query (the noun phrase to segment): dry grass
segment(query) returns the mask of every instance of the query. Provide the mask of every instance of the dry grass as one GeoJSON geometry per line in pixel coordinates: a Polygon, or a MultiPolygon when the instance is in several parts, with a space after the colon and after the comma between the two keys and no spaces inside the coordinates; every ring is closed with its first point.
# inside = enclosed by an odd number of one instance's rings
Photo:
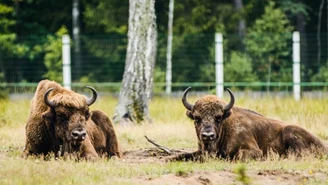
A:
{"type": "MultiPolygon", "coordinates": [[[[58,160],[45,161],[38,159],[22,159],[20,155],[23,149],[25,140],[25,124],[29,111],[29,99],[16,101],[0,101],[0,184],[144,184],[150,179],[156,179],[168,174],[181,175],[199,171],[224,171],[235,172],[242,165],[246,165],[246,172],[273,171],[294,172],[307,172],[311,174],[317,172],[328,174],[328,159],[316,159],[310,155],[300,159],[295,158],[281,159],[274,155],[263,161],[250,161],[246,163],[230,162],[219,160],[210,160],[204,163],[192,162],[145,162],[141,163],[122,160],[108,160],[104,159],[94,162],[81,162],[58,160]]],[[[150,104],[150,113],[154,123],[126,127],[115,125],[118,138],[123,150],[138,150],[146,148],[154,147],[144,139],[144,134],[169,148],[178,149],[197,149],[197,141],[193,124],[185,115],[185,111],[179,98],[161,98],[155,97],[150,104]]],[[[255,110],[269,117],[300,125],[327,142],[328,138],[328,107],[327,100],[303,100],[296,102],[292,99],[277,99],[273,98],[255,99],[248,99],[237,97],[236,105],[255,110]]],[[[112,97],[101,97],[90,109],[101,109],[109,115],[113,115],[117,100],[112,97]]],[[[317,184],[328,183],[324,181],[307,181],[307,184],[317,184]]],[[[196,101],[197,97],[189,97],[190,102],[196,101]]]]}

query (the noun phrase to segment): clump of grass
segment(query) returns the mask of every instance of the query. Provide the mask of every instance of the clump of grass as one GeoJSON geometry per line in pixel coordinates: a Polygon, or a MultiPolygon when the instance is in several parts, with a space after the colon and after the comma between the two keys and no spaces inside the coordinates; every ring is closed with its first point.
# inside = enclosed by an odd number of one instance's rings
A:
{"type": "Polygon", "coordinates": [[[249,185],[251,181],[249,177],[247,176],[246,171],[246,166],[243,164],[242,164],[239,166],[234,170],[235,172],[238,176],[237,175],[237,180],[244,184],[245,185],[249,185]]]}
{"type": "Polygon", "coordinates": [[[0,100],[4,100],[8,99],[9,95],[9,89],[8,89],[1,87],[0,90],[0,100]]]}
{"type": "Polygon", "coordinates": [[[178,170],[176,173],[176,176],[185,177],[189,176],[188,175],[188,173],[187,172],[182,170],[178,170]]]}
{"type": "Polygon", "coordinates": [[[133,144],[135,141],[136,140],[129,135],[130,134],[124,133],[121,135],[121,138],[127,142],[129,144],[133,144]]]}

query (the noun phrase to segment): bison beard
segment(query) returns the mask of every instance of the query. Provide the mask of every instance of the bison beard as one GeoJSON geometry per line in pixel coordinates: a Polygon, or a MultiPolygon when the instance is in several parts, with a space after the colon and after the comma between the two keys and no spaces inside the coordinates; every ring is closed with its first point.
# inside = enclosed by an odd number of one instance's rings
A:
{"type": "Polygon", "coordinates": [[[93,104],[97,98],[97,91],[91,87],[87,87],[92,91],[93,95],[89,100],[84,96],[69,90],[65,89],[57,83],[49,80],[44,80],[39,83],[36,91],[31,103],[30,113],[26,125],[26,145],[23,153],[24,157],[41,154],[45,156],[53,152],[57,158],[61,147],[61,156],[76,154],[78,158],[95,159],[100,155],[106,154],[109,157],[114,156],[121,157],[121,155],[113,125],[107,116],[100,110],[89,111],[89,106],[93,104]]]}
{"type": "Polygon", "coordinates": [[[213,95],[207,95],[197,101],[194,105],[188,102],[186,97],[190,87],[183,92],[182,102],[187,110],[186,115],[194,121],[196,133],[198,138],[198,151],[191,153],[186,153],[175,156],[169,158],[169,160],[195,160],[202,159],[206,156],[212,156],[231,160],[238,160],[259,159],[268,155],[271,151],[285,157],[290,154],[301,156],[305,151],[319,156],[328,154],[328,148],[318,138],[299,126],[287,124],[283,122],[265,117],[254,111],[234,106],[234,94],[228,89],[231,99],[228,104],[222,100],[213,95]]]}

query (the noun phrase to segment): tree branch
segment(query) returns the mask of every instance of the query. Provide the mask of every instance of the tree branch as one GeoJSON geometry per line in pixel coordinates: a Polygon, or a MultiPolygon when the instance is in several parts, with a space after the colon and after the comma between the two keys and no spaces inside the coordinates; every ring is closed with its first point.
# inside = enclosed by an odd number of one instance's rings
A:
{"type": "Polygon", "coordinates": [[[154,141],[150,139],[145,135],[145,137],[147,140],[149,142],[156,146],[158,148],[162,150],[168,154],[172,154],[171,150],[168,148],[158,144],[154,141]]]}

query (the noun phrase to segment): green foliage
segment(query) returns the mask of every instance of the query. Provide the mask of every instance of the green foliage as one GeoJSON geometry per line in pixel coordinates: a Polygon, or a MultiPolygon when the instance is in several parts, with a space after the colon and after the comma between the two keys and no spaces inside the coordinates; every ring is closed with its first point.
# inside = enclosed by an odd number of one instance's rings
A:
{"type": "Polygon", "coordinates": [[[98,1],[82,0],[85,7],[84,16],[84,20],[86,24],[88,32],[93,33],[99,33],[100,30],[103,33],[113,33],[126,34],[128,30],[127,29],[129,5],[128,1],[114,0],[98,1]]]}
{"type": "Polygon", "coordinates": [[[84,52],[90,54],[89,58],[92,58],[93,62],[83,63],[82,60],[82,65],[86,66],[90,69],[93,69],[82,73],[76,80],[82,82],[117,82],[122,80],[126,51],[127,39],[126,35],[128,30],[128,19],[129,3],[128,1],[112,0],[104,1],[90,0],[83,0],[81,2],[85,8],[83,12],[83,21],[85,24],[86,29],[84,31],[85,34],[100,34],[95,37],[87,35],[82,36],[82,42],[85,46],[86,50],[84,52]]]}
{"type": "Polygon", "coordinates": [[[10,16],[13,12],[13,7],[8,6],[1,4],[0,5],[0,33],[6,33],[6,34],[10,33],[10,27],[16,24],[15,20],[9,18],[10,16]]]}
{"type": "Polygon", "coordinates": [[[0,4],[0,52],[4,52],[13,51],[13,44],[16,38],[16,34],[10,32],[10,28],[15,25],[16,22],[14,20],[11,16],[11,15],[13,12],[13,7],[7,6],[3,4],[0,4]]]}
{"type": "MultiPolygon", "coordinates": [[[[8,62],[3,58],[8,57],[15,57],[19,58],[27,52],[27,49],[25,45],[16,43],[17,37],[16,33],[12,32],[11,29],[16,25],[16,21],[14,19],[13,14],[14,10],[13,7],[5,5],[0,3],[0,67],[0,72],[1,76],[0,78],[0,82],[5,82],[6,80],[6,74],[11,72],[7,68],[8,65],[14,66],[15,64],[8,62]]],[[[4,97],[6,96],[6,92],[7,91],[3,92],[1,96],[4,97]]]]}
{"type": "MultiPolygon", "coordinates": [[[[185,1],[175,1],[174,10],[174,21],[173,32],[176,34],[184,34],[207,33],[213,33],[216,31],[226,31],[226,26],[229,25],[228,28],[232,28],[230,25],[236,24],[236,19],[230,15],[234,14],[234,10],[231,3],[220,3],[216,1],[206,0],[199,1],[191,0],[185,1]]],[[[165,30],[159,30],[165,32],[166,32],[166,27],[165,30]]],[[[231,31],[235,29],[233,28],[231,31]]]]}
{"type": "Polygon", "coordinates": [[[153,81],[159,83],[165,83],[166,73],[166,72],[161,70],[157,67],[155,67],[153,81]]]}
{"type": "Polygon", "coordinates": [[[214,63],[210,64],[209,63],[199,66],[199,72],[200,76],[199,77],[199,81],[204,82],[214,82],[215,80],[215,65],[214,63]]]}
{"type": "MultiPolygon", "coordinates": [[[[0,87],[0,100],[7,99],[9,95],[9,89],[2,87],[0,87]]],[[[0,81],[2,81],[1,78],[1,76],[3,76],[0,72],[0,81]]]]}
{"type": "Polygon", "coordinates": [[[72,3],[64,0],[38,0],[16,1],[5,0],[0,2],[0,70],[4,77],[4,82],[36,82],[42,79],[45,71],[44,58],[45,46],[48,41],[47,35],[53,35],[61,25],[71,25],[72,3]]]}
{"type": "MultiPolygon", "coordinates": [[[[231,68],[225,72],[225,76],[235,80],[242,81],[253,79],[255,71],[257,76],[254,80],[263,81],[291,81],[292,68],[290,46],[291,33],[292,29],[291,24],[296,25],[296,17],[303,14],[305,22],[297,25],[306,24],[308,33],[316,32],[317,14],[315,14],[317,5],[316,1],[300,2],[293,0],[259,1],[242,1],[243,7],[237,11],[232,1],[192,0],[176,1],[174,5],[172,71],[173,82],[214,82],[215,78],[214,55],[214,32],[221,32],[224,36],[224,57],[225,66],[231,68]],[[242,37],[236,36],[237,25],[240,20],[245,20],[246,24],[245,42],[241,43],[242,37]],[[247,52],[247,57],[244,62],[234,51],[247,52]],[[253,71],[250,75],[243,69],[232,65],[244,65],[248,71],[251,64],[253,71]],[[230,75],[231,70],[237,76],[230,75]]],[[[11,82],[36,82],[43,78],[49,78],[61,80],[59,39],[54,36],[56,31],[63,25],[67,28],[67,33],[72,34],[72,2],[64,0],[37,0],[15,1],[5,0],[0,2],[0,72],[3,76],[0,81],[11,82]]],[[[127,41],[129,1],[115,0],[80,0],[81,50],[81,71],[78,76],[73,74],[73,80],[81,82],[120,82],[123,75],[127,41]]],[[[159,34],[158,44],[159,43],[156,66],[155,82],[164,82],[166,63],[168,0],[156,0],[156,5],[157,26],[159,34]]],[[[306,76],[311,76],[310,71],[317,71],[317,66],[313,67],[309,65],[304,68],[306,76]]],[[[72,52],[72,66],[74,66],[75,56],[72,52]]]]}
{"type": "Polygon", "coordinates": [[[281,1],[277,1],[277,5],[285,12],[290,13],[292,17],[296,16],[300,14],[303,14],[308,20],[309,16],[309,13],[310,7],[307,5],[301,2],[294,2],[294,0],[279,0],[281,1]]]}
{"type": "MultiPolygon", "coordinates": [[[[164,84],[166,81],[166,73],[165,71],[160,69],[159,67],[155,67],[154,71],[153,78],[154,83],[164,84]]],[[[154,87],[153,88],[153,92],[157,93],[158,92],[163,92],[163,86],[156,86],[154,87]]]]}
{"type": "Polygon", "coordinates": [[[0,50],[4,52],[5,51],[9,52],[10,51],[13,55],[14,42],[16,39],[16,35],[14,34],[4,34],[4,33],[0,35],[0,50]]]}
{"type": "Polygon", "coordinates": [[[252,68],[252,61],[250,57],[245,54],[237,52],[232,52],[230,56],[230,61],[226,61],[228,62],[224,65],[224,77],[226,82],[251,82],[258,81],[258,79],[252,68]]]}
{"type": "MultiPolygon", "coordinates": [[[[248,33],[246,36],[245,44],[248,52],[250,56],[253,60],[253,68],[258,72],[260,81],[281,81],[281,74],[277,74],[274,79],[271,75],[275,73],[279,73],[281,69],[286,67],[291,68],[290,60],[285,58],[290,54],[290,48],[287,44],[291,37],[291,32],[293,28],[290,23],[286,16],[281,9],[275,7],[275,3],[271,0],[268,5],[265,7],[265,11],[261,18],[257,19],[253,25],[248,29],[248,33]]],[[[291,76],[286,78],[291,80],[291,76]]]]}
{"type": "MultiPolygon", "coordinates": [[[[314,82],[328,82],[328,63],[326,63],[326,65],[319,68],[319,69],[318,73],[314,74],[311,78],[311,81],[314,82]]],[[[318,88],[322,89],[321,87],[318,88]]],[[[326,86],[325,89],[327,89],[326,86]]]]}
{"type": "Polygon", "coordinates": [[[48,70],[43,76],[44,77],[59,82],[59,83],[63,81],[62,76],[62,36],[68,32],[66,28],[63,26],[57,31],[55,35],[48,35],[47,40],[45,44],[45,53],[44,59],[45,65],[48,70]]]}
{"type": "MultiPolygon", "coordinates": [[[[214,50],[213,49],[214,35],[216,31],[220,31],[221,33],[234,32],[237,18],[231,16],[235,11],[231,3],[225,3],[207,0],[201,1],[188,0],[186,1],[175,1],[174,10],[172,60],[172,82],[215,82],[214,50]]],[[[159,35],[157,60],[156,64],[162,71],[166,71],[166,59],[167,35],[159,35]]],[[[158,19],[158,29],[160,33],[167,33],[167,12],[163,12],[163,7],[167,6],[167,1],[156,1],[158,15],[163,17],[164,14],[166,19],[158,19]]]]}
{"type": "MultiPolygon", "coordinates": [[[[86,62],[82,64],[89,67],[87,68],[93,69],[87,71],[82,74],[82,78],[87,78],[89,82],[109,82],[107,81],[116,82],[120,82],[122,79],[124,68],[125,59],[126,51],[127,39],[126,35],[121,34],[117,33],[110,33],[112,34],[97,36],[82,36],[82,42],[86,48],[86,52],[88,52],[89,56],[92,60],[92,62],[86,62]]],[[[76,80],[81,80],[80,78],[76,80]]]]}
{"type": "Polygon", "coordinates": [[[268,53],[275,51],[279,51],[278,56],[285,56],[289,53],[286,50],[287,43],[286,42],[288,38],[289,34],[286,35],[286,33],[290,33],[293,29],[290,25],[290,23],[283,12],[283,11],[278,8],[275,8],[275,3],[271,0],[270,3],[266,6],[264,14],[258,19],[255,22],[248,30],[247,41],[246,39],[247,50],[253,54],[254,56],[259,57],[263,56],[268,53]]]}

